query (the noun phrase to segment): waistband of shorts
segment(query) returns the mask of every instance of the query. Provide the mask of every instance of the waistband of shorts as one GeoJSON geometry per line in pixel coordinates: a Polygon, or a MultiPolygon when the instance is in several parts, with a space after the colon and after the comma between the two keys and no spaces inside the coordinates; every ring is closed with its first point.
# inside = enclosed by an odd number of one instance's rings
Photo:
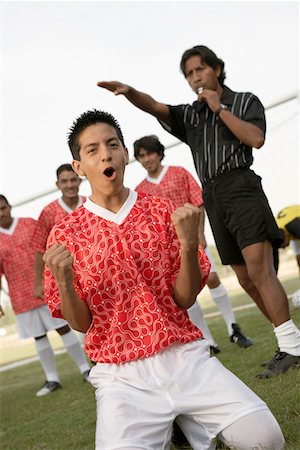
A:
{"type": "Polygon", "coordinates": [[[244,167],[242,168],[238,168],[216,175],[210,179],[202,182],[202,189],[209,188],[214,184],[231,176],[233,176],[240,173],[243,173],[251,171],[252,170],[248,167],[244,167]]]}

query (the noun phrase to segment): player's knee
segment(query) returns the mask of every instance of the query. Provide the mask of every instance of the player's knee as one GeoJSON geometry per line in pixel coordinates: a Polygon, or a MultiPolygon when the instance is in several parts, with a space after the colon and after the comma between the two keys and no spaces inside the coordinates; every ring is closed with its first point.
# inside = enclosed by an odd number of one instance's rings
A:
{"type": "Polygon", "coordinates": [[[220,433],[219,437],[230,449],[241,450],[261,449],[268,450],[283,450],[285,446],[285,441],[280,426],[270,410],[260,410],[251,413],[241,418],[226,428],[220,433]],[[255,428],[255,433],[252,432],[255,428]]]}
{"type": "Polygon", "coordinates": [[[273,265],[261,265],[257,264],[259,265],[254,265],[248,268],[248,271],[249,277],[252,283],[256,286],[260,286],[275,277],[276,277],[276,274],[273,265]]]}
{"type": "Polygon", "coordinates": [[[220,280],[216,272],[210,272],[208,277],[207,284],[210,289],[212,289],[217,288],[220,284],[220,280]]]}
{"type": "Polygon", "coordinates": [[[238,276],[238,279],[239,283],[243,289],[247,292],[251,291],[253,288],[254,287],[252,282],[249,277],[244,277],[238,276]]]}

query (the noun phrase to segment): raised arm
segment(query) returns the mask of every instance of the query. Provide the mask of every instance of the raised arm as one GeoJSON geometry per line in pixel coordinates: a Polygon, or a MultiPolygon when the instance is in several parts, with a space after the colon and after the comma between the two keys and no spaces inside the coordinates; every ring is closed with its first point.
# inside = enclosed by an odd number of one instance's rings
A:
{"type": "Polygon", "coordinates": [[[169,125],[169,109],[167,105],[163,103],[158,102],[147,94],[136,90],[130,86],[117,81],[99,81],[97,85],[112,92],[116,95],[123,95],[134,105],[138,108],[154,116],[169,125]]]}
{"type": "Polygon", "coordinates": [[[175,228],[180,244],[180,254],[181,260],[179,273],[174,286],[174,300],[179,307],[183,309],[187,309],[192,306],[200,290],[200,286],[202,275],[199,262],[198,251],[198,237],[199,223],[201,219],[201,210],[195,206],[190,204],[185,204],[184,206],[176,209],[172,214],[171,218],[175,228]]]}
{"type": "Polygon", "coordinates": [[[75,291],[73,281],[74,281],[73,262],[73,257],[65,247],[59,244],[53,244],[46,252],[44,255],[44,261],[54,277],[58,288],[61,302],[61,311],[63,316],[68,322],[72,328],[83,333],[87,331],[92,321],[92,317],[88,307],[80,298],[75,291]]]}
{"type": "MultiPolygon", "coordinates": [[[[264,143],[265,138],[264,133],[260,128],[253,124],[246,121],[242,120],[228,110],[223,109],[219,112],[219,116],[223,122],[229,129],[240,141],[249,146],[259,149],[264,143]]],[[[208,89],[204,89],[202,93],[198,95],[199,100],[205,101],[213,112],[216,112],[220,106],[221,102],[220,100],[220,96],[217,92],[208,89]]]]}

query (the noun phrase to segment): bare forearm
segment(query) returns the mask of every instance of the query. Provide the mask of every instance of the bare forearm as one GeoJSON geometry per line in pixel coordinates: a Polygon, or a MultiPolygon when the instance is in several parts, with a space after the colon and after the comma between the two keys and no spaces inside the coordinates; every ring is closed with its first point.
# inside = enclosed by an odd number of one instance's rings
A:
{"type": "Polygon", "coordinates": [[[90,326],[92,321],[92,317],[89,309],[85,303],[80,299],[75,290],[73,286],[69,286],[62,284],[58,286],[61,302],[61,309],[63,317],[67,320],[71,327],[76,330],[82,332],[86,332],[90,326]]]}
{"type": "Polygon", "coordinates": [[[193,305],[198,294],[200,290],[201,278],[202,277],[198,257],[198,247],[189,250],[181,249],[181,262],[179,274],[176,280],[174,287],[174,299],[176,303],[179,307],[183,309],[187,309],[193,305]]]}
{"type": "Polygon", "coordinates": [[[154,98],[147,94],[139,91],[128,85],[128,91],[125,95],[128,100],[134,105],[140,109],[156,117],[166,123],[169,123],[169,109],[167,105],[157,102],[154,98]]]}
{"type": "Polygon", "coordinates": [[[220,117],[223,122],[238,139],[245,144],[251,147],[259,149],[264,143],[264,132],[254,125],[250,123],[243,121],[227,110],[222,110],[219,114],[220,117]]]}

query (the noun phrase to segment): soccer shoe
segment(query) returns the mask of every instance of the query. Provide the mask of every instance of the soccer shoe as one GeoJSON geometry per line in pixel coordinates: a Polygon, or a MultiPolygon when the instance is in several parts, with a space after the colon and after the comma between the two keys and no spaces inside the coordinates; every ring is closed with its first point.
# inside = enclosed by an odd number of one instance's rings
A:
{"type": "Polygon", "coordinates": [[[89,370],[84,371],[82,374],[83,381],[90,383],[89,375],[90,371],[90,368],[89,370]]]}
{"type": "Polygon", "coordinates": [[[243,348],[247,348],[253,345],[253,343],[250,338],[246,337],[241,331],[240,326],[237,324],[233,323],[232,325],[233,333],[230,337],[230,341],[233,343],[235,343],[239,346],[243,348]]]}
{"type": "Polygon", "coordinates": [[[263,367],[267,367],[267,368],[271,367],[273,363],[276,358],[277,355],[280,351],[278,348],[274,356],[274,357],[269,360],[264,361],[260,366],[263,367]]]}
{"type": "Polygon", "coordinates": [[[61,388],[61,384],[59,382],[53,381],[46,381],[42,387],[36,394],[37,397],[43,396],[48,394],[59,388],[61,388]]]}
{"type": "Polygon", "coordinates": [[[300,309],[300,289],[296,291],[292,294],[291,299],[292,303],[294,307],[300,309]]]}
{"type": "Polygon", "coordinates": [[[272,364],[263,372],[255,376],[258,378],[262,379],[269,378],[273,376],[278,375],[285,372],[292,367],[300,366],[300,356],[294,356],[287,353],[278,351],[273,360],[272,364]]]}
{"type": "Polygon", "coordinates": [[[211,344],[210,349],[210,351],[211,355],[215,355],[220,353],[221,351],[219,347],[217,346],[212,346],[211,344]]]}
{"type": "Polygon", "coordinates": [[[174,450],[182,450],[186,449],[190,450],[191,449],[190,445],[181,429],[177,423],[176,424],[176,420],[173,424],[173,429],[172,438],[171,442],[174,450]]]}

